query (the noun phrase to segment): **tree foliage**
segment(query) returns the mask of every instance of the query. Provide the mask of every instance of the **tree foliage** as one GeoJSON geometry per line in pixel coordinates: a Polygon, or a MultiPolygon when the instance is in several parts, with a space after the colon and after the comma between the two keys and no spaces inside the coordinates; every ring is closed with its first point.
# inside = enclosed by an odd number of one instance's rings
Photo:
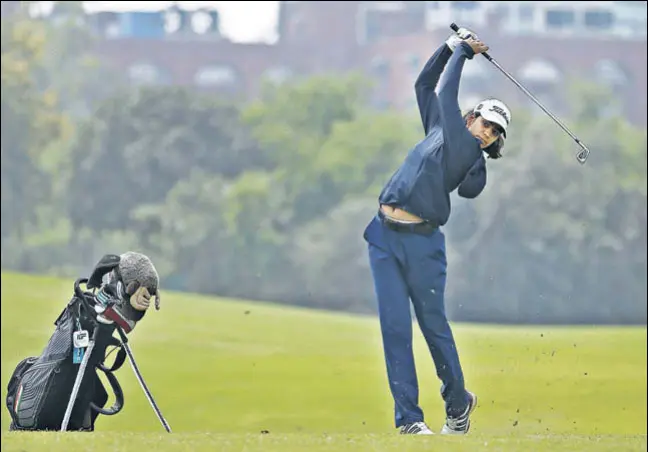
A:
{"type": "MultiPolygon", "coordinates": [[[[69,24],[54,29],[44,23],[23,18],[2,26],[2,266],[22,270],[55,272],[76,277],[103,254],[135,249],[149,254],[156,262],[167,288],[362,312],[375,311],[374,294],[362,232],[378,208],[377,199],[382,187],[410,149],[421,137],[419,117],[395,111],[374,111],[369,106],[368,81],[358,74],[317,76],[282,85],[267,85],[259,98],[246,106],[187,88],[116,86],[95,96],[92,82],[101,68],[85,65],[88,49],[71,38],[85,31],[69,24]],[[57,40],[65,66],[46,56],[46,43],[57,40]]],[[[614,98],[599,87],[578,81],[569,89],[571,113],[565,120],[593,151],[585,167],[575,162],[576,145],[546,117],[518,111],[502,160],[488,162],[488,184],[483,194],[473,201],[452,194],[453,214],[445,229],[448,241],[448,311],[453,319],[518,322],[646,322],[646,130],[597,108],[614,98]]]]}

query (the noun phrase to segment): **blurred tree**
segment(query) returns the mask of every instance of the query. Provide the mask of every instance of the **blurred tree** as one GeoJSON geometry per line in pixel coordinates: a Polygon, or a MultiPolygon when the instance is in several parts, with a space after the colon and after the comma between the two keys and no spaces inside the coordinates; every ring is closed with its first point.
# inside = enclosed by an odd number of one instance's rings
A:
{"type": "MultiPolygon", "coordinates": [[[[184,88],[166,87],[152,87],[124,91],[102,102],[94,116],[82,124],[78,140],[72,152],[74,176],[70,182],[68,202],[68,211],[75,227],[89,227],[95,231],[137,227],[131,223],[130,213],[140,204],[155,204],[164,200],[169,190],[180,180],[189,176],[193,169],[199,168],[230,179],[246,169],[263,168],[268,162],[239,122],[237,108],[184,88]]],[[[143,225],[140,232],[144,238],[160,225],[143,225]]]]}
{"type": "Polygon", "coordinates": [[[244,111],[243,119],[253,127],[255,137],[271,156],[277,167],[272,188],[274,192],[280,190],[288,203],[283,210],[283,220],[296,226],[325,214],[346,196],[366,189],[368,185],[384,182],[385,172],[394,166],[395,156],[402,155],[416,138],[416,126],[397,113],[378,113],[367,110],[367,101],[371,82],[356,74],[345,76],[317,76],[295,84],[267,85],[261,99],[244,111]]]}
{"type": "Polygon", "coordinates": [[[92,101],[106,95],[119,79],[99,65],[89,56],[93,42],[92,35],[86,25],[81,2],[54,2],[54,15],[47,17],[35,18],[29,14],[33,2],[23,2],[21,10],[15,15],[3,19],[2,35],[2,127],[3,265],[14,266],[35,271],[46,271],[60,265],[64,257],[78,258],[67,246],[73,233],[63,207],[72,171],[70,163],[69,146],[75,136],[74,120],[88,112],[92,101]],[[9,228],[18,229],[20,237],[6,238],[9,228]],[[51,261],[44,255],[52,255],[51,261]]]}
{"type": "Polygon", "coordinates": [[[633,128],[623,118],[599,116],[592,108],[611,100],[603,88],[581,84],[570,89],[574,114],[573,129],[593,150],[586,166],[576,164],[574,157],[577,150],[572,141],[548,119],[539,116],[523,130],[515,131],[528,141],[522,145],[523,152],[510,161],[494,164],[490,186],[476,207],[479,213],[478,230],[472,239],[464,243],[451,242],[453,253],[449,283],[454,294],[451,311],[456,318],[538,322],[613,322],[646,321],[646,281],[644,276],[646,268],[646,131],[633,128]]]}
{"type": "Polygon", "coordinates": [[[96,102],[105,98],[120,87],[126,86],[127,80],[122,71],[116,70],[101,62],[93,53],[98,40],[89,23],[89,17],[84,10],[82,1],[55,1],[53,5],[52,13],[44,23],[47,28],[47,39],[43,61],[43,68],[38,77],[40,86],[55,90],[59,95],[61,108],[68,113],[80,118],[91,113],[96,102]]]}
{"type": "Polygon", "coordinates": [[[147,251],[161,263],[161,274],[167,287],[195,292],[205,292],[252,298],[279,299],[294,287],[294,279],[290,278],[286,260],[282,254],[286,237],[273,233],[273,227],[267,224],[271,207],[256,203],[256,209],[244,211],[240,210],[240,202],[245,200],[250,208],[259,190],[267,190],[268,178],[262,173],[245,173],[234,183],[226,181],[223,176],[195,168],[188,177],[177,182],[167,195],[163,203],[138,207],[133,213],[133,221],[140,221],[146,218],[160,224],[159,230],[150,235],[147,251]]]}
{"type": "MultiPolygon", "coordinates": [[[[126,89],[102,100],[93,116],[81,122],[69,155],[61,153],[57,143],[66,135],[64,118],[58,113],[56,100],[44,79],[35,77],[44,66],[40,23],[17,24],[10,33],[3,26],[2,95],[3,266],[6,252],[21,257],[29,268],[65,268],[59,263],[82,257],[93,263],[102,253],[130,247],[153,256],[169,288],[366,312],[373,309],[373,294],[362,231],[376,210],[378,192],[411,147],[421,136],[418,115],[372,111],[367,103],[370,84],[360,76],[323,75],[279,86],[266,86],[260,99],[242,108],[188,89],[169,87],[126,89]],[[29,225],[31,233],[9,243],[3,238],[18,225],[29,225]],[[41,203],[59,195],[66,200],[66,210],[41,203]],[[70,162],[67,178],[61,168],[62,156],[70,162]]],[[[614,98],[599,87],[578,82],[565,98],[573,113],[565,121],[593,150],[587,166],[575,163],[576,146],[546,116],[518,113],[502,160],[489,163],[488,187],[477,200],[463,200],[453,193],[453,214],[446,230],[448,254],[448,311],[455,320],[530,322],[646,322],[646,132],[600,108],[614,98]]]]}
{"type": "Polygon", "coordinates": [[[2,18],[1,35],[1,74],[2,94],[1,98],[2,120],[1,152],[2,192],[2,239],[14,233],[23,238],[29,222],[35,221],[37,205],[53,201],[51,195],[54,179],[47,171],[47,162],[51,155],[70,134],[70,125],[59,111],[57,93],[49,89],[38,89],[37,74],[42,70],[48,29],[43,24],[29,19],[20,13],[7,20],[2,18]]]}

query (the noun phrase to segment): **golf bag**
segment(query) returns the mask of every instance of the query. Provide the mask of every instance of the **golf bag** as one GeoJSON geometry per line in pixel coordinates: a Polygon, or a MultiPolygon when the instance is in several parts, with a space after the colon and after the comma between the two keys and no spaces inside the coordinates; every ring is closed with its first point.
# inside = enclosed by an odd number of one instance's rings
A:
{"type": "Polygon", "coordinates": [[[124,402],[123,392],[114,372],[122,366],[126,357],[122,342],[112,335],[117,327],[116,322],[102,322],[97,313],[98,302],[94,293],[81,290],[80,285],[89,282],[86,278],[74,282],[74,295],[54,323],[56,328],[40,356],[24,358],[16,367],[8,383],[6,402],[12,421],[9,430],[60,430],[85,350],[91,350],[67,426],[67,431],[94,431],[95,422],[99,414],[114,415],[122,409],[124,402]],[[115,403],[109,408],[105,408],[109,396],[99,376],[99,371],[105,375],[115,396],[115,403]],[[105,366],[108,347],[114,347],[118,352],[111,367],[105,366]],[[88,342],[94,338],[94,347],[87,347],[88,342]]]}

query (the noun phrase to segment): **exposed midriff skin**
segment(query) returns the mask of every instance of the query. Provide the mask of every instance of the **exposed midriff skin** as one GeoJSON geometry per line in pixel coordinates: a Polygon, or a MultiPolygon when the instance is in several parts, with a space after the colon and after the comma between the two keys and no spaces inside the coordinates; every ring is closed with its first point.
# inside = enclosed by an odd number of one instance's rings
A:
{"type": "Polygon", "coordinates": [[[383,204],[380,207],[382,212],[387,216],[394,219],[403,221],[414,222],[422,222],[423,220],[419,217],[415,215],[398,208],[383,204]]]}

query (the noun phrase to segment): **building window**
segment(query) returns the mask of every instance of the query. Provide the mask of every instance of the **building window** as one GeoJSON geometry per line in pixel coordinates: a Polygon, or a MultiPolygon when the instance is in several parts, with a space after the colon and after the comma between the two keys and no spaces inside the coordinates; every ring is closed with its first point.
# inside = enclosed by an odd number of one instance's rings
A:
{"type": "Polygon", "coordinates": [[[381,10],[372,9],[364,12],[365,16],[364,18],[365,28],[365,36],[366,42],[373,42],[378,39],[383,35],[383,27],[381,23],[381,10]]]}
{"type": "Polygon", "coordinates": [[[628,78],[624,70],[620,66],[619,64],[614,61],[605,59],[607,60],[601,60],[597,62],[594,69],[596,80],[600,83],[610,86],[615,87],[623,86],[629,82],[628,78]]]}
{"type": "Polygon", "coordinates": [[[525,5],[521,5],[519,9],[519,17],[520,21],[526,22],[530,22],[533,20],[534,14],[534,8],[531,6],[525,5]]]}
{"type": "Polygon", "coordinates": [[[285,82],[290,79],[293,75],[292,71],[289,68],[281,66],[273,67],[269,69],[264,72],[264,78],[273,83],[280,84],[285,82]]]}
{"type": "Polygon", "coordinates": [[[561,78],[561,74],[557,67],[547,60],[537,59],[529,62],[522,67],[520,74],[521,78],[527,81],[546,84],[551,84],[559,82],[561,78]]]}
{"type": "Polygon", "coordinates": [[[128,75],[131,81],[137,84],[154,84],[165,83],[169,81],[165,75],[163,70],[153,64],[145,63],[135,63],[128,68],[128,75]]]}
{"type": "Polygon", "coordinates": [[[586,11],[584,14],[584,23],[587,28],[604,29],[608,29],[612,27],[614,22],[614,16],[611,12],[607,11],[586,11]]]}
{"type": "Polygon", "coordinates": [[[236,70],[230,66],[224,65],[212,65],[201,68],[197,71],[194,77],[194,84],[201,86],[225,86],[234,84],[236,82],[237,78],[236,70]]]}
{"type": "Polygon", "coordinates": [[[552,28],[567,28],[573,26],[575,22],[575,15],[574,11],[548,10],[546,13],[546,21],[547,27],[552,28]]]}
{"type": "Polygon", "coordinates": [[[205,34],[211,30],[217,29],[218,25],[217,21],[217,17],[205,11],[198,10],[191,15],[191,25],[192,31],[200,35],[205,34]]]}
{"type": "Polygon", "coordinates": [[[453,1],[452,4],[452,9],[459,10],[474,10],[478,8],[478,3],[480,2],[474,1],[453,1]]]}
{"type": "Polygon", "coordinates": [[[500,21],[503,21],[509,19],[510,11],[510,5],[505,3],[500,3],[496,5],[495,5],[493,9],[493,12],[500,21]]]}

